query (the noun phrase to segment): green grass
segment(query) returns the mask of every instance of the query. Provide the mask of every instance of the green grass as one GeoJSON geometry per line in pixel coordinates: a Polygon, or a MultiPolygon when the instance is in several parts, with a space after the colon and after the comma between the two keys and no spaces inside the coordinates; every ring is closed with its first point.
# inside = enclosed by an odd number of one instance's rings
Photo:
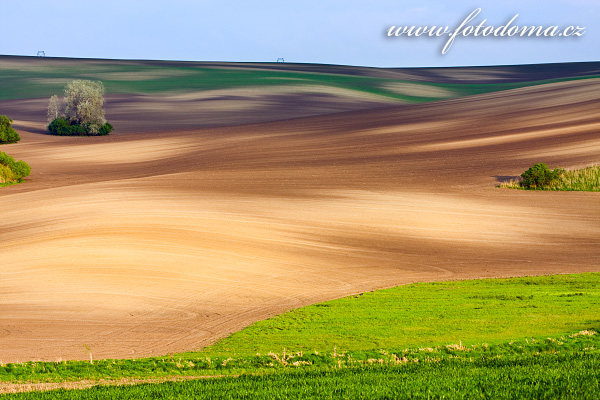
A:
{"type": "MultiPolygon", "coordinates": [[[[62,95],[65,84],[72,79],[85,79],[102,80],[108,94],[138,93],[143,94],[170,94],[174,93],[259,86],[315,85],[347,89],[358,92],[373,94],[400,101],[417,103],[438,100],[443,97],[425,97],[395,93],[385,87],[389,84],[409,81],[382,78],[370,76],[306,72],[232,68],[189,67],[130,65],[117,64],[113,65],[74,62],[60,67],[49,65],[31,65],[26,68],[0,68],[0,79],[3,83],[0,100],[49,97],[55,94],[62,95]]],[[[445,89],[450,92],[450,97],[458,97],[576,79],[594,78],[598,76],[582,77],[512,83],[486,84],[445,84],[430,82],[409,82],[413,84],[445,89]]]]}
{"type": "Polygon", "coordinates": [[[292,351],[331,351],[335,346],[340,350],[352,350],[393,349],[427,344],[431,346],[462,342],[468,344],[484,342],[496,343],[539,334],[551,335],[600,325],[600,274],[581,274],[505,279],[496,279],[413,284],[344,298],[303,308],[257,323],[225,339],[204,351],[208,355],[247,355],[285,349],[292,351]]]}
{"type": "Polygon", "coordinates": [[[600,273],[582,274],[413,284],[344,298],[299,309],[255,324],[202,351],[162,357],[131,360],[98,360],[93,362],[34,362],[0,365],[0,381],[9,382],[77,381],[83,379],[154,378],[184,376],[226,376],[218,378],[117,387],[99,386],[84,390],[64,390],[6,395],[10,399],[78,398],[171,398],[192,399],[215,398],[484,398],[597,398],[600,393],[600,273]]]}
{"type": "Polygon", "coordinates": [[[445,358],[414,360],[393,364],[369,364],[347,367],[288,369],[273,373],[249,374],[233,377],[115,387],[98,386],[85,390],[61,390],[49,392],[6,395],[7,399],[51,399],[60,398],[83,399],[139,399],[143,398],[186,399],[257,399],[320,398],[374,399],[393,398],[457,398],[462,399],[485,398],[533,398],[596,399],[600,391],[600,354],[596,349],[559,353],[544,353],[522,357],[517,356],[501,357],[492,355],[469,360],[445,358]]]}
{"type": "Polygon", "coordinates": [[[600,348],[599,335],[568,337],[579,330],[600,328],[600,273],[414,284],[352,296],[295,310],[251,326],[202,351],[163,357],[129,360],[112,360],[53,362],[32,362],[0,365],[0,381],[73,381],[83,379],[134,377],[146,378],[185,375],[198,376],[232,374],[307,367],[330,367],[342,362],[347,365],[371,359],[394,362],[394,357],[419,358],[435,356],[456,358],[460,354],[453,350],[468,348],[468,358],[491,354],[528,356],[548,350],[547,337],[551,337],[550,348],[561,346],[579,351],[585,348],[600,348]]]}
{"type": "Polygon", "coordinates": [[[499,185],[501,187],[516,189],[531,190],[569,191],[579,191],[600,192],[600,166],[591,166],[581,169],[565,170],[559,175],[557,179],[553,180],[550,184],[533,188],[527,188],[520,185],[521,180],[517,179],[506,182],[499,185]]]}

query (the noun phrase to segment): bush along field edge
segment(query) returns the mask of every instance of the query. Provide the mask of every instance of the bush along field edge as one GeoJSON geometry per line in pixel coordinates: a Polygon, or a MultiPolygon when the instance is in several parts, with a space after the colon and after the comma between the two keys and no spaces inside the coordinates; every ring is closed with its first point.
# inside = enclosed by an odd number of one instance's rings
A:
{"type": "Polygon", "coordinates": [[[546,163],[537,163],[526,171],[522,173],[520,177],[500,184],[499,187],[528,190],[570,191],[585,191],[596,192],[600,191],[600,165],[594,165],[578,169],[566,169],[558,167],[553,170],[548,167],[546,163]]]}
{"type": "MultiPolygon", "coordinates": [[[[25,161],[16,161],[14,158],[3,152],[0,152],[0,187],[11,185],[23,182],[25,177],[29,176],[31,172],[30,166],[25,161]]],[[[21,139],[18,133],[12,127],[13,120],[4,115],[0,115],[0,144],[9,144],[18,142],[21,139]]]]}

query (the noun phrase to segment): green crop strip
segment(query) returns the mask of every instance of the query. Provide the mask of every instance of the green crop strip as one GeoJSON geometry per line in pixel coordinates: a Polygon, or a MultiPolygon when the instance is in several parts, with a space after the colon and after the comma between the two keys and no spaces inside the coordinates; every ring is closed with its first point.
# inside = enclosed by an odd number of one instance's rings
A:
{"type": "Polygon", "coordinates": [[[55,66],[31,66],[26,69],[0,68],[0,81],[2,85],[0,92],[0,100],[6,100],[49,97],[54,94],[61,95],[65,84],[72,79],[89,79],[103,81],[108,94],[170,94],[260,86],[300,86],[313,85],[351,90],[355,92],[381,96],[387,99],[413,103],[427,102],[446,98],[459,97],[536,85],[579,79],[596,78],[592,76],[512,83],[486,84],[444,84],[432,82],[420,82],[354,75],[288,71],[233,68],[175,67],[164,67],[133,65],[105,65],[84,63],[80,66],[68,65],[60,68],[55,66]],[[389,85],[397,83],[416,85],[409,95],[389,89],[389,85]],[[443,89],[449,93],[443,95],[417,95],[421,88],[425,94],[426,88],[443,89]]]}

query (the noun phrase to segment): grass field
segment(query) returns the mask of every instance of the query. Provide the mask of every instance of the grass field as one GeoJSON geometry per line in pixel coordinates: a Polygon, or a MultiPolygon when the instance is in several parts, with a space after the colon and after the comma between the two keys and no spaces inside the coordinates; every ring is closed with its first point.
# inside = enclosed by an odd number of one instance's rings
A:
{"type": "Polygon", "coordinates": [[[433,363],[415,363],[399,366],[373,366],[357,368],[299,371],[288,371],[276,374],[246,375],[238,377],[139,385],[128,387],[96,387],[86,390],[46,392],[8,395],[9,399],[50,399],[61,398],[84,399],[112,398],[127,399],[153,398],[190,399],[243,399],[334,398],[357,399],[410,398],[453,398],[462,399],[485,398],[533,398],[590,399],[597,398],[599,391],[600,359],[599,355],[579,354],[565,355],[547,355],[515,361],[492,360],[481,360],[471,363],[449,360],[433,363]]]}
{"type": "Polygon", "coordinates": [[[205,351],[212,355],[236,354],[243,355],[281,351],[284,347],[290,351],[332,351],[335,345],[339,350],[366,351],[376,349],[393,349],[426,345],[433,346],[461,342],[468,345],[483,342],[496,343],[529,336],[558,334],[583,328],[600,326],[600,289],[597,285],[600,274],[584,274],[524,278],[422,283],[362,294],[299,309],[256,324],[223,340],[205,351]]]}
{"type": "Polygon", "coordinates": [[[329,397],[364,398],[448,396],[455,398],[491,397],[592,398],[599,393],[600,337],[597,332],[600,327],[600,290],[598,273],[414,284],[345,298],[299,309],[253,325],[200,352],[137,360],[103,360],[91,362],[33,362],[0,366],[0,379],[5,382],[44,381],[76,381],[82,379],[118,379],[124,377],[149,378],[184,376],[242,375],[236,378],[220,378],[120,387],[99,387],[86,390],[11,395],[7,398],[49,398],[53,396],[79,398],[318,398],[329,397]]]}

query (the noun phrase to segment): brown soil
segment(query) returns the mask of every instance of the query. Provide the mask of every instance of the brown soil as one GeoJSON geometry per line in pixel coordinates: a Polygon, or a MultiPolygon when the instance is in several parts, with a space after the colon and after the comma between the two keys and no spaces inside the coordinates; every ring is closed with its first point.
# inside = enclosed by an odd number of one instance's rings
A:
{"type": "MultiPolygon", "coordinates": [[[[3,260],[0,281],[0,362],[33,360],[88,359],[87,345],[96,359],[149,356],[198,349],[255,321],[296,307],[360,292],[417,281],[593,271],[600,271],[600,193],[518,191],[497,188],[498,181],[515,176],[536,162],[569,167],[600,162],[600,79],[546,85],[419,105],[407,105],[229,127],[171,130],[158,113],[141,113],[161,129],[137,132],[134,125],[103,138],[55,137],[43,134],[43,123],[35,118],[14,121],[23,140],[0,149],[31,164],[33,173],[26,183],[0,189],[0,251],[3,260]]],[[[132,106],[126,116],[133,121],[141,117],[132,106]]]]}

